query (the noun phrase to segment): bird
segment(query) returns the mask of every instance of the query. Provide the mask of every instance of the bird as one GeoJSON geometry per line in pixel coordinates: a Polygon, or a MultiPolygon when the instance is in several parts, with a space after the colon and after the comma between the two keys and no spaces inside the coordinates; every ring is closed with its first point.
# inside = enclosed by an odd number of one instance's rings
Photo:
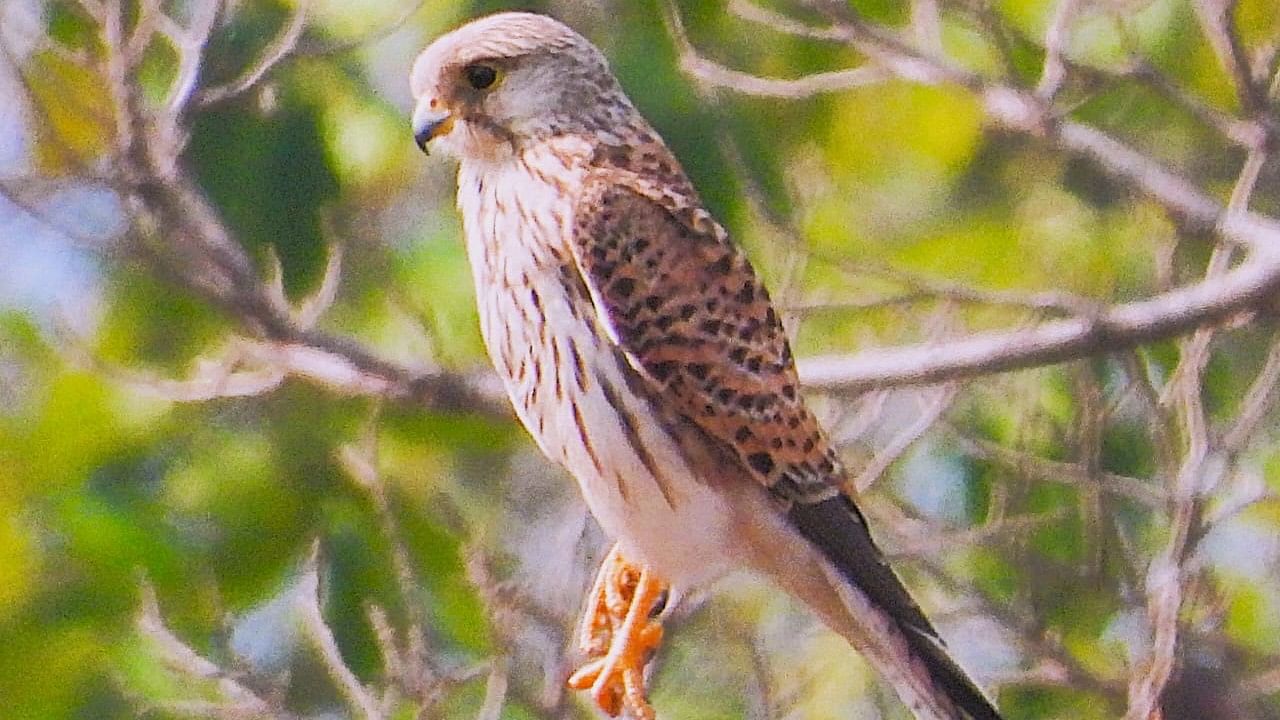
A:
{"type": "Polygon", "coordinates": [[[950,655],[945,643],[886,560],[852,494],[842,459],[802,396],[794,358],[778,312],[745,254],[710,214],[675,156],[627,97],[600,50],[572,28],[546,15],[506,11],[473,20],[435,39],[416,57],[410,75],[413,135],[420,149],[456,159],[457,200],[476,293],[481,336],[518,418],[543,453],[573,475],[596,522],[615,542],[588,596],[580,640],[590,660],[568,680],[612,716],[625,709],[638,718],[655,717],[645,695],[643,668],[661,643],[661,611],[670,592],[704,587],[733,570],[754,570],[797,598],[864,656],[918,718],[992,720],[1001,716],[993,703],[950,655]]]}

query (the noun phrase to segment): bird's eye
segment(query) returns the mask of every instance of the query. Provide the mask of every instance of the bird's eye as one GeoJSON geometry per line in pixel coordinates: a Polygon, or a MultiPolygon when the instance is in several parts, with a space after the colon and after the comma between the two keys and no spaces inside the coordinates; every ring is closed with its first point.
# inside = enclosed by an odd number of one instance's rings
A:
{"type": "Polygon", "coordinates": [[[491,66],[482,64],[474,64],[466,67],[463,72],[468,84],[473,88],[479,90],[483,90],[493,86],[498,77],[498,73],[496,69],[491,66]]]}

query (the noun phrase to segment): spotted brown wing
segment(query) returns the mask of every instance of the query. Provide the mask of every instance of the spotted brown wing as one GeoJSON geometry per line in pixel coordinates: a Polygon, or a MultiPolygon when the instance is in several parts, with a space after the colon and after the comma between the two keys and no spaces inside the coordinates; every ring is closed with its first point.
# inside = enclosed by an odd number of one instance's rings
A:
{"type": "Polygon", "coordinates": [[[837,458],[798,393],[798,378],[785,332],[766,291],[743,253],[729,242],[723,230],[700,208],[662,195],[645,193],[645,185],[619,182],[617,172],[587,177],[574,221],[574,254],[607,327],[628,360],[664,405],[736,454],[756,478],[785,500],[833,495],[831,479],[840,476],[837,458]]]}

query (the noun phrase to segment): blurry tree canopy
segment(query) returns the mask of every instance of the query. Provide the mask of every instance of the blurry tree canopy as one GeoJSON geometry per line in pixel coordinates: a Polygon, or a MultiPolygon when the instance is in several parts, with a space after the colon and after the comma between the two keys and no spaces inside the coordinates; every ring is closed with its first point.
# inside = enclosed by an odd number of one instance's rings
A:
{"type": "MultiPolygon", "coordinates": [[[[1280,353],[1275,327],[1280,268],[1280,8],[1274,0],[610,0],[509,3],[487,0],[0,0],[0,667],[0,712],[11,718],[587,718],[591,709],[562,684],[575,659],[572,622],[605,544],[565,474],[545,462],[514,423],[482,351],[448,164],[417,152],[408,125],[407,71],[419,48],[460,21],[510,6],[551,12],[602,46],[631,97],[672,146],[711,209],[752,256],[783,308],[814,404],[841,445],[875,531],[960,658],[1012,718],[1280,718],[1280,440],[1274,408],[1280,353]]],[[[905,712],[850,648],[774,589],[746,575],[681,599],[653,674],[654,702],[665,718],[905,718],[905,712]]]]}

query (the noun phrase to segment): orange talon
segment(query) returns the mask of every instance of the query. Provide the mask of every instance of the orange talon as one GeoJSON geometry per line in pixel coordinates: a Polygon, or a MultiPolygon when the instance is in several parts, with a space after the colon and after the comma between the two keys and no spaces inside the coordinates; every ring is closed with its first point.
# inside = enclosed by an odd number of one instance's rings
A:
{"type": "Polygon", "coordinates": [[[617,590],[612,581],[618,567],[624,562],[616,545],[607,556],[599,571],[587,596],[587,601],[578,635],[579,648],[589,657],[593,658],[602,656],[607,652],[614,628],[625,615],[625,611],[618,613],[611,606],[616,607],[616,603],[610,603],[610,595],[617,595],[617,590]]]}
{"type": "Polygon", "coordinates": [[[638,720],[654,720],[656,714],[645,697],[644,668],[662,641],[663,630],[659,621],[651,615],[667,590],[666,585],[647,570],[629,564],[615,545],[605,560],[588,597],[588,603],[579,635],[579,644],[590,660],[569,677],[567,684],[572,689],[589,690],[598,707],[611,717],[617,716],[624,707],[638,720]]]}

